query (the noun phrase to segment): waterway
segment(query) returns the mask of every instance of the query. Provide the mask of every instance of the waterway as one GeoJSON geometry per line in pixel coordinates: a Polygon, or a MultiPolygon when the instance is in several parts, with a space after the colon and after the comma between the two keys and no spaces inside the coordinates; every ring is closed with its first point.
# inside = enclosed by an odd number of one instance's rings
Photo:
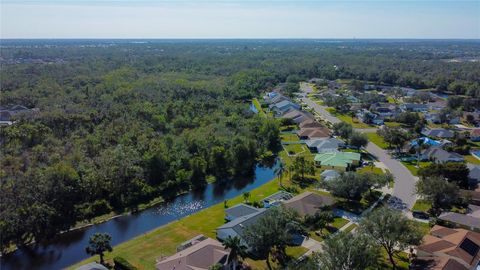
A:
{"type": "Polygon", "coordinates": [[[3,257],[1,261],[0,270],[51,270],[62,269],[89,257],[85,251],[90,236],[97,232],[110,234],[112,238],[112,245],[117,245],[161,226],[216,204],[235,197],[246,191],[250,191],[274,179],[274,170],[278,163],[270,167],[257,165],[253,176],[248,178],[226,180],[207,185],[203,190],[192,191],[186,194],[177,197],[170,201],[137,213],[121,216],[103,223],[59,235],[49,243],[20,249],[3,257]]]}

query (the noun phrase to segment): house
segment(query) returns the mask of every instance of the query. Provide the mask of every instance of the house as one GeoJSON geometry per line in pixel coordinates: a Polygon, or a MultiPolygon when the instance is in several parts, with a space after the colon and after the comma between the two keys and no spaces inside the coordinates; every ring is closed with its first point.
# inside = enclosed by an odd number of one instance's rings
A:
{"type": "Polygon", "coordinates": [[[305,192],[303,193],[283,202],[282,205],[286,208],[290,209],[296,212],[303,217],[309,215],[313,215],[318,212],[321,208],[326,206],[330,206],[334,204],[334,200],[332,197],[326,196],[311,192],[305,192]]]}
{"type": "Polygon", "coordinates": [[[322,172],[320,176],[322,180],[327,181],[331,180],[340,176],[340,175],[341,174],[334,170],[326,170],[322,172]]]}
{"type": "Polygon", "coordinates": [[[104,265],[94,262],[90,262],[92,263],[88,263],[77,268],[75,269],[78,270],[108,270],[108,267],[107,269],[104,265]]]}
{"type": "Polygon", "coordinates": [[[380,115],[376,114],[364,109],[361,110],[356,113],[356,117],[362,122],[368,124],[383,125],[384,123],[384,119],[380,115]]]}
{"type": "Polygon", "coordinates": [[[317,127],[315,128],[308,128],[300,129],[297,133],[297,134],[301,140],[305,140],[309,139],[309,140],[317,138],[326,138],[330,137],[331,133],[329,129],[325,127],[317,127]]]}
{"type": "Polygon", "coordinates": [[[216,240],[210,238],[206,238],[193,244],[189,247],[173,255],[160,260],[155,266],[157,270],[208,270],[213,265],[219,264],[223,266],[223,269],[228,269],[228,262],[229,250],[224,248],[222,244],[216,240]]]}
{"type": "Polygon", "coordinates": [[[430,128],[426,128],[421,131],[421,133],[422,135],[433,138],[439,138],[446,139],[453,138],[455,133],[450,130],[442,128],[434,128],[428,129],[430,128]]]}
{"type": "Polygon", "coordinates": [[[313,121],[314,119],[313,115],[308,112],[301,111],[299,110],[293,109],[284,113],[281,117],[281,118],[285,118],[290,119],[295,123],[298,124],[309,121],[313,121]]]}
{"type": "Polygon", "coordinates": [[[441,214],[438,218],[438,220],[442,221],[446,224],[460,227],[474,231],[480,231],[480,206],[474,205],[468,205],[468,214],[463,214],[452,212],[445,212],[441,214]]]}
{"type": "Polygon", "coordinates": [[[426,103],[429,109],[429,110],[438,111],[439,111],[447,107],[447,102],[445,100],[441,99],[438,99],[433,102],[426,103]]]}
{"type": "MultiPolygon", "coordinates": [[[[424,237],[421,245],[417,246],[416,250],[417,252],[417,257],[422,258],[431,258],[438,257],[450,259],[453,259],[467,269],[474,269],[478,264],[480,257],[479,253],[480,247],[480,233],[470,231],[463,229],[453,229],[437,225],[435,225],[430,231],[430,233],[424,237]]],[[[455,269],[463,269],[461,268],[452,268],[455,269]]]]}
{"type": "Polygon", "coordinates": [[[378,102],[373,104],[370,106],[370,111],[374,112],[378,115],[382,117],[395,117],[399,115],[400,113],[400,111],[395,104],[387,103],[382,103],[378,102]]]}
{"type": "Polygon", "coordinates": [[[479,165],[475,165],[470,163],[467,163],[467,167],[469,168],[469,182],[473,184],[477,184],[480,183],[480,167],[479,165]]]}
{"type": "Polygon", "coordinates": [[[274,104],[278,103],[282,101],[288,101],[290,100],[286,97],[282,95],[275,92],[271,92],[271,93],[275,93],[277,94],[272,94],[268,95],[265,97],[265,101],[269,104],[274,104]]]}
{"type": "Polygon", "coordinates": [[[410,103],[407,103],[400,105],[400,109],[405,112],[428,112],[428,107],[426,104],[410,103]]]}
{"type": "Polygon", "coordinates": [[[328,152],[326,153],[317,154],[314,159],[315,165],[323,168],[330,169],[335,169],[341,171],[346,171],[354,166],[358,166],[360,161],[361,157],[360,153],[348,152],[328,152]]]}
{"type": "Polygon", "coordinates": [[[290,193],[283,191],[279,191],[263,199],[263,203],[265,208],[270,208],[270,207],[279,205],[280,203],[293,197],[294,196],[290,193]]]}
{"type": "Polygon", "coordinates": [[[454,259],[446,257],[417,257],[412,262],[409,267],[410,270],[442,270],[468,270],[466,267],[454,259]]]}
{"type": "Polygon", "coordinates": [[[299,124],[300,129],[311,128],[320,128],[324,127],[323,125],[318,122],[317,122],[313,120],[309,121],[306,121],[299,124]]]}
{"type": "Polygon", "coordinates": [[[345,147],[345,143],[341,140],[334,138],[328,138],[324,139],[319,139],[309,140],[305,141],[306,144],[310,151],[315,152],[322,153],[327,152],[338,151],[339,148],[341,148],[345,147]]]}
{"type": "Polygon", "coordinates": [[[290,110],[293,109],[299,110],[301,106],[288,100],[284,100],[270,105],[269,104],[269,109],[274,112],[278,115],[281,115],[290,110]]]}
{"type": "Polygon", "coordinates": [[[7,107],[1,107],[0,110],[0,125],[9,125],[13,124],[13,119],[14,121],[15,116],[22,115],[38,111],[38,109],[34,108],[35,109],[30,109],[24,106],[20,105],[13,105],[15,106],[7,107]]]}
{"type": "Polygon", "coordinates": [[[470,130],[470,140],[473,141],[477,142],[480,141],[480,128],[478,128],[470,130]]]}
{"type": "Polygon", "coordinates": [[[263,208],[258,210],[258,212],[238,218],[231,221],[217,228],[216,231],[217,238],[222,241],[230,237],[239,237],[244,244],[246,243],[243,239],[243,233],[246,228],[255,223],[267,213],[267,209],[263,208]]]}
{"type": "Polygon", "coordinates": [[[420,157],[421,160],[429,160],[440,163],[449,162],[463,162],[464,160],[463,156],[460,155],[456,153],[446,151],[441,148],[442,147],[436,146],[432,146],[427,149],[423,150],[420,157]]]}
{"type": "Polygon", "coordinates": [[[460,190],[460,192],[461,198],[462,198],[472,204],[476,205],[480,205],[480,190],[477,186],[477,189],[473,190],[463,190],[465,189],[460,190]]]}
{"type": "Polygon", "coordinates": [[[226,214],[225,218],[227,221],[231,221],[238,218],[252,214],[257,212],[261,209],[242,203],[240,203],[225,210],[225,214],[226,214]]]}

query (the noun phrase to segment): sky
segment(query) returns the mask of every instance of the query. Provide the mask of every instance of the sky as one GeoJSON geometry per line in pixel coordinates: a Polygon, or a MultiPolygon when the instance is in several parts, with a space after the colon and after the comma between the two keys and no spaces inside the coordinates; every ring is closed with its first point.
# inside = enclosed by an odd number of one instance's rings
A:
{"type": "Polygon", "coordinates": [[[0,38],[7,38],[348,38],[405,38],[428,39],[480,39],[480,0],[459,1],[439,0],[375,0],[371,1],[355,0],[351,1],[341,0],[208,0],[140,0],[134,1],[116,0],[0,0],[0,38]]]}

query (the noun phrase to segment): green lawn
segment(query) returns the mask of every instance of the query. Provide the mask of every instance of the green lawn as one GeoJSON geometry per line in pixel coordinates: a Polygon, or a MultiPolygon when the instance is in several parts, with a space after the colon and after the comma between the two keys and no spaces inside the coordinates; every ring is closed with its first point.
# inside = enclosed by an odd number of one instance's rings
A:
{"type": "Polygon", "coordinates": [[[284,149],[291,155],[296,155],[300,153],[307,152],[309,153],[308,149],[302,144],[290,144],[286,145],[283,145],[284,149]]]}
{"type": "Polygon", "coordinates": [[[382,137],[375,133],[365,133],[370,141],[378,146],[383,149],[388,149],[388,145],[384,140],[382,137]]]}
{"type": "Polygon", "coordinates": [[[357,170],[357,172],[362,173],[370,173],[379,174],[383,174],[383,173],[382,169],[378,168],[379,167],[366,166],[364,167],[363,167],[357,170]]]}
{"type": "MultiPolygon", "coordinates": [[[[369,270],[388,270],[392,269],[392,266],[389,259],[387,254],[383,248],[381,248],[381,256],[379,260],[377,265],[375,267],[367,268],[369,270]]],[[[410,262],[409,264],[408,254],[405,252],[401,252],[398,254],[399,255],[394,257],[395,263],[396,261],[397,270],[408,270],[410,262]]]]}
{"type": "MultiPolygon", "coordinates": [[[[216,238],[215,229],[224,223],[225,210],[223,202],[158,228],[114,247],[113,252],[107,253],[105,257],[107,261],[111,261],[115,256],[120,256],[125,258],[132,264],[140,269],[155,269],[155,260],[161,256],[168,256],[174,254],[177,245],[197,235],[202,234],[212,238],[216,238]]],[[[279,190],[279,182],[275,180],[263,185],[256,189],[251,191],[251,200],[259,201],[267,196],[271,195],[279,190]]],[[[228,206],[232,206],[239,203],[243,202],[243,196],[239,196],[228,201],[228,206]]],[[[98,256],[94,256],[68,268],[73,269],[81,265],[91,261],[98,260],[98,256]]]]}
{"type": "Polygon", "coordinates": [[[298,136],[296,134],[292,133],[281,133],[280,136],[282,141],[288,142],[289,141],[298,141],[300,140],[298,136]]]}
{"type": "Polygon", "coordinates": [[[478,165],[480,165],[480,160],[475,157],[471,155],[465,155],[464,157],[466,162],[478,165]]]}
{"type": "Polygon", "coordinates": [[[355,118],[352,118],[350,115],[338,113],[334,108],[329,107],[329,108],[326,109],[329,113],[341,120],[343,122],[351,124],[353,128],[369,128],[374,127],[376,126],[369,125],[361,122],[355,118]]]}
{"type": "Polygon", "coordinates": [[[258,111],[260,115],[264,116],[266,115],[263,109],[260,104],[260,103],[257,98],[253,98],[252,101],[253,104],[258,111]]]}
{"type": "Polygon", "coordinates": [[[388,96],[387,99],[388,103],[396,104],[396,102],[394,98],[390,96],[388,96]]]}
{"type": "Polygon", "coordinates": [[[339,217],[335,217],[334,221],[332,223],[331,222],[327,228],[322,229],[322,233],[321,235],[317,235],[314,231],[309,232],[309,236],[313,239],[318,241],[322,241],[329,236],[337,231],[342,227],[346,225],[349,221],[343,218],[339,217]]]}
{"type": "MultiPolygon", "coordinates": [[[[415,176],[417,176],[419,168],[417,166],[417,162],[415,161],[401,161],[402,164],[415,176]]],[[[419,164],[420,168],[423,168],[428,166],[431,162],[427,162],[421,161],[419,164]]]]}
{"type": "Polygon", "coordinates": [[[384,122],[385,125],[389,127],[398,127],[402,125],[401,123],[395,122],[384,122]]]}
{"type": "Polygon", "coordinates": [[[411,210],[414,211],[418,211],[427,212],[432,206],[432,204],[431,203],[424,200],[418,199],[420,200],[417,200],[411,210]]]}

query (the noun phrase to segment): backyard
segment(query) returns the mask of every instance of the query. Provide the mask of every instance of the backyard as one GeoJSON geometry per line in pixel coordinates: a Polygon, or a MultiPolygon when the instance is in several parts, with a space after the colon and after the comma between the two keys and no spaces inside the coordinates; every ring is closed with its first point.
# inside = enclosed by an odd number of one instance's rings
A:
{"type": "Polygon", "coordinates": [[[370,142],[374,143],[375,144],[381,148],[384,149],[388,149],[388,145],[381,136],[380,136],[376,133],[365,133],[367,136],[370,142]]]}

